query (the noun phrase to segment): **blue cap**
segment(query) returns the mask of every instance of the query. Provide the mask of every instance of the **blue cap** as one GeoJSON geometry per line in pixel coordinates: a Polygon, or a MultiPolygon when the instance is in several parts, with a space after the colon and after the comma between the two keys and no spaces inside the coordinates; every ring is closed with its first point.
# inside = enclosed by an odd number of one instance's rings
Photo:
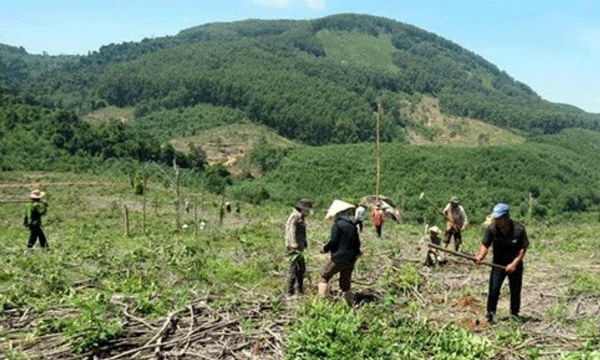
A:
{"type": "Polygon", "coordinates": [[[510,210],[508,205],[503,203],[499,203],[494,206],[491,216],[492,216],[492,218],[496,219],[508,214],[510,210]]]}

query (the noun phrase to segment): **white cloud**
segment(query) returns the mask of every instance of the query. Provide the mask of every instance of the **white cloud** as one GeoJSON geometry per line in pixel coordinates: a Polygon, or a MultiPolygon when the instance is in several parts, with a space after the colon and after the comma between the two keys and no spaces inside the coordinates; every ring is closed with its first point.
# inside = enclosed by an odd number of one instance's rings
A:
{"type": "Polygon", "coordinates": [[[319,10],[325,8],[325,0],[304,0],[300,1],[298,0],[254,0],[254,2],[262,6],[270,8],[280,8],[278,9],[286,8],[291,6],[295,3],[302,3],[308,8],[312,10],[319,10]]]}

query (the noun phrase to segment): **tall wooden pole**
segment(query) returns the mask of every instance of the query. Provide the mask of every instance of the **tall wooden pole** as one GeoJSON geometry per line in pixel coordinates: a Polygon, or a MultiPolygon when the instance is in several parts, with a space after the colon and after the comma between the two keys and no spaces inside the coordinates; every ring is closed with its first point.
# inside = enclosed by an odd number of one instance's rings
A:
{"type": "Polygon", "coordinates": [[[382,111],[382,107],[380,103],[378,103],[377,106],[376,129],[376,194],[375,192],[377,201],[379,201],[380,191],[380,134],[380,118],[382,111]]]}

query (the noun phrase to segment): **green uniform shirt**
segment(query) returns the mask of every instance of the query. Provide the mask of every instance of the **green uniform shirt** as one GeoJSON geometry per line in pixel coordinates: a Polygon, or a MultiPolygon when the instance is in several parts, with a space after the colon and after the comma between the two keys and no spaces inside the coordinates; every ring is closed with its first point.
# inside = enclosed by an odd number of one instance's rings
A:
{"type": "Polygon", "coordinates": [[[42,222],[41,217],[46,213],[47,209],[47,204],[43,202],[39,202],[35,201],[30,203],[26,205],[25,210],[24,224],[28,226],[42,226],[42,222]]]}

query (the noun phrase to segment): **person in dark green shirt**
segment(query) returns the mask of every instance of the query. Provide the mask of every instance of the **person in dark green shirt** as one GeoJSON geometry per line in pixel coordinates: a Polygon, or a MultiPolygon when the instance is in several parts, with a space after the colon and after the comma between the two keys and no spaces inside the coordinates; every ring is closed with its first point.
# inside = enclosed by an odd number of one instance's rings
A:
{"type": "Polygon", "coordinates": [[[30,195],[31,203],[26,205],[24,220],[23,225],[29,229],[30,233],[27,247],[31,249],[39,238],[41,249],[47,250],[48,246],[46,237],[42,229],[42,216],[46,214],[48,205],[41,199],[45,196],[45,192],[36,189],[32,191],[30,195]]]}

